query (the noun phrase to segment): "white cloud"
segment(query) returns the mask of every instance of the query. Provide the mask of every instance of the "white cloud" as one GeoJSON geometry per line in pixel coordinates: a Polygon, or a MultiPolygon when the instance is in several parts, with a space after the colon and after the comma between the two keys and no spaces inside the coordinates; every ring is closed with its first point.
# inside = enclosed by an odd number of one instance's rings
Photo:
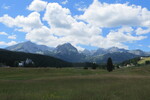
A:
{"type": "Polygon", "coordinates": [[[84,48],[83,47],[74,45],[75,49],[76,47],[78,51],[84,51],[86,49],[84,48]]]}
{"type": "Polygon", "coordinates": [[[16,28],[17,26],[17,31],[22,31],[27,33],[26,35],[26,39],[36,43],[39,44],[43,44],[49,46],[55,47],[60,44],[66,43],[67,42],[71,43],[80,50],[83,50],[83,48],[77,45],[79,44],[99,47],[104,48],[108,48],[113,46],[127,49],[129,47],[124,43],[128,43],[141,40],[146,38],[148,37],[144,36],[138,35],[134,28],[132,28],[132,25],[135,26],[138,24],[142,26],[147,26],[149,25],[147,21],[149,11],[146,10],[146,8],[143,8],[134,5],[130,6],[127,4],[105,4],[107,3],[102,4],[96,0],[95,0],[93,4],[88,8],[86,9],[84,14],[77,17],[83,20],[79,20],[74,16],[72,16],[71,11],[67,8],[63,8],[60,4],[56,3],[51,3],[47,4],[46,10],[42,19],[48,23],[48,26],[44,25],[41,21],[40,17],[40,13],[36,12],[33,12],[27,16],[28,17],[18,15],[17,17],[13,18],[7,15],[0,17],[0,22],[1,22],[7,26],[16,28]],[[102,33],[103,27],[113,27],[120,26],[121,26],[121,28],[119,29],[115,28],[115,30],[112,30],[106,34],[105,38],[102,33]],[[140,12],[141,16],[138,15],[140,12]],[[144,14],[144,9],[145,9],[145,13],[144,14]]]}
{"type": "Polygon", "coordinates": [[[145,45],[140,44],[137,46],[143,47],[145,45]]]}
{"type": "Polygon", "coordinates": [[[9,35],[5,32],[0,32],[0,35],[9,35]]]}
{"type": "Polygon", "coordinates": [[[77,21],[71,14],[70,10],[66,8],[64,8],[60,5],[57,3],[49,3],[46,9],[46,12],[43,18],[46,22],[47,21],[50,27],[50,28],[44,26],[33,30],[27,34],[26,39],[40,44],[44,44],[48,46],[52,46],[56,47],[57,45],[62,44],[68,42],[72,43],[74,46],[81,50],[83,50],[83,48],[77,46],[77,44],[80,44],[93,46],[105,48],[108,48],[113,46],[123,48],[128,48],[128,46],[124,45],[124,43],[129,42],[131,42],[141,40],[147,38],[144,36],[134,36],[132,35],[134,30],[132,27],[123,27],[119,29],[116,31],[112,31],[105,37],[102,36],[102,30],[100,27],[90,24],[85,24],[85,23],[81,21],[77,21]]]}
{"type": "Polygon", "coordinates": [[[77,8],[78,11],[86,11],[87,8],[83,8],[85,7],[81,8],[77,8]]]}
{"type": "Polygon", "coordinates": [[[29,32],[30,31],[34,28],[38,28],[42,26],[43,25],[40,19],[40,14],[36,12],[33,12],[26,17],[18,15],[16,18],[13,18],[7,15],[5,15],[2,17],[0,17],[0,22],[4,24],[9,27],[18,27],[17,30],[25,32],[29,32]]]}
{"type": "Polygon", "coordinates": [[[48,22],[48,24],[52,27],[66,28],[70,28],[71,26],[71,22],[72,24],[75,20],[71,17],[70,12],[70,10],[66,8],[62,8],[62,6],[61,6],[57,3],[49,3],[46,9],[46,11],[43,19],[48,22]]]}
{"type": "Polygon", "coordinates": [[[7,39],[16,39],[16,35],[11,35],[7,37],[9,38],[7,39]]]}
{"type": "Polygon", "coordinates": [[[125,4],[112,4],[102,3],[97,0],[94,0],[93,4],[90,5],[86,10],[82,16],[81,14],[78,18],[87,22],[95,26],[102,27],[110,27],[127,26],[150,26],[150,11],[147,10],[149,9],[143,8],[140,6],[125,4]]]}
{"type": "Polygon", "coordinates": [[[2,16],[4,17],[0,17],[0,22],[4,24],[9,27],[13,27],[15,22],[14,23],[14,19],[6,14],[4,15],[2,16]]]}
{"type": "Polygon", "coordinates": [[[150,28],[146,29],[139,28],[136,30],[136,34],[139,35],[146,34],[150,33],[150,28]]]}
{"type": "Polygon", "coordinates": [[[97,35],[101,33],[101,29],[97,27],[89,26],[91,25],[86,25],[85,23],[76,21],[77,20],[73,18],[70,13],[70,10],[66,8],[62,8],[59,4],[55,3],[49,3],[47,7],[46,12],[43,19],[47,21],[50,27],[51,28],[49,28],[45,26],[39,28],[35,28],[26,35],[26,39],[29,40],[30,40],[39,44],[44,44],[48,46],[54,46],[54,47],[60,44],[62,44],[68,42],[72,43],[72,44],[76,45],[79,43],[86,44],[85,42],[89,43],[88,38],[93,35],[97,35]]]}
{"type": "Polygon", "coordinates": [[[75,8],[79,11],[83,11],[82,12],[86,11],[87,7],[83,1],[80,2],[75,4],[75,8]]]}
{"type": "Polygon", "coordinates": [[[33,1],[27,8],[28,10],[35,11],[39,12],[44,10],[46,8],[47,4],[47,2],[40,0],[33,0],[33,1]]]}
{"type": "Polygon", "coordinates": [[[68,0],[66,0],[61,3],[64,4],[64,5],[68,3],[68,0]]]}
{"type": "Polygon", "coordinates": [[[19,30],[27,32],[33,29],[34,28],[38,28],[42,26],[43,25],[40,19],[40,14],[36,12],[32,12],[31,14],[26,17],[22,16],[18,16],[15,18],[15,22],[16,26],[21,27],[23,28],[19,30]]]}
{"type": "Polygon", "coordinates": [[[132,42],[137,40],[141,40],[147,38],[146,36],[132,36],[130,32],[132,32],[133,29],[131,27],[125,28],[124,27],[116,31],[112,31],[107,35],[107,39],[111,41],[122,43],[123,42],[132,42]]]}
{"type": "Polygon", "coordinates": [[[6,10],[10,9],[10,6],[4,4],[3,3],[2,8],[6,10]]]}
{"type": "Polygon", "coordinates": [[[11,46],[16,44],[18,43],[14,41],[8,42],[0,41],[0,45],[3,46],[11,46]]]}
{"type": "Polygon", "coordinates": [[[34,29],[28,33],[27,32],[26,39],[29,40],[30,40],[38,44],[43,44],[49,46],[53,46],[53,47],[59,44],[57,38],[52,35],[54,34],[52,34],[50,29],[45,26],[42,26],[44,27],[34,29]]]}
{"type": "Polygon", "coordinates": [[[8,41],[7,45],[10,46],[17,44],[17,42],[13,41],[9,42],[8,41]]]}
{"type": "Polygon", "coordinates": [[[125,26],[121,28],[117,31],[127,33],[131,34],[134,30],[132,27],[129,27],[125,26]]]}

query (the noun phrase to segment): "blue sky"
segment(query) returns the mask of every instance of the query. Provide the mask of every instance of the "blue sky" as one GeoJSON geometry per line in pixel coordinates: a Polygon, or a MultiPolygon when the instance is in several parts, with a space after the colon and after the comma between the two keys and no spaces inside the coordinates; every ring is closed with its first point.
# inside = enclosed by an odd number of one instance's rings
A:
{"type": "Polygon", "coordinates": [[[38,44],[46,45],[52,47],[56,47],[57,45],[69,42],[80,50],[89,49],[105,48],[116,47],[128,49],[140,49],[146,51],[150,51],[150,41],[149,43],[150,37],[150,4],[149,0],[128,0],[130,1],[124,0],[23,0],[25,1],[19,0],[0,0],[0,48],[2,48],[26,41],[31,41],[38,44]]]}

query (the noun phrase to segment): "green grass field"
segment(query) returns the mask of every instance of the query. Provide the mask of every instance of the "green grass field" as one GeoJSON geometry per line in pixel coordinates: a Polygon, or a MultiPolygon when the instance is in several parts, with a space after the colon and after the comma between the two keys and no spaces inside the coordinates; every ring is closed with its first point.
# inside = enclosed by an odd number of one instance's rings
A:
{"type": "Polygon", "coordinates": [[[110,73],[104,70],[99,69],[95,70],[90,69],[86,70],[78,68],[64,68],[60,69],[50,68],[0,68],[0,100],[150,100],[150,66],[142,66],[144,67],[127,68],[117,69],[110,73]]]}

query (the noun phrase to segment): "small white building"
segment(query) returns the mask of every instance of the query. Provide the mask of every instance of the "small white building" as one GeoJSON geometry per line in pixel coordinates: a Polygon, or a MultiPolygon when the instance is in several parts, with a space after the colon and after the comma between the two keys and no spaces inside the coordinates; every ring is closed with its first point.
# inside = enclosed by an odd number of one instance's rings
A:
{"type": "Polygon", "coordinates": [[[31,59],[27,58],[25,62],[25,64],[34,64],[34,63],[31,59]]]}
{"type": "Polygon", "coordinates": [[[24,67],[26,65],[30,64],[34,64],[34,62],[30,59],[28,58],[24,61],[20,61],[18,64],[19,67],[24,67]]]}
{"type": "Polygon", "coordinates": [[[19,68],[20,67],[23,67],[24,65],[24,61],[22,61],[18,63],[19,68]]]}

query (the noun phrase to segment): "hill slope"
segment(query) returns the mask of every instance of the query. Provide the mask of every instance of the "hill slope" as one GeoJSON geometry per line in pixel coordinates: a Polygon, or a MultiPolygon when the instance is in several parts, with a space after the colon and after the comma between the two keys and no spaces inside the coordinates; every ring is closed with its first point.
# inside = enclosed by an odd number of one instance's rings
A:
{"type": "Polygon", "coordinates": [[[136,63],[141,64],[146,64],[146,61],[149,61],[150,63],[150,57],[141,57],[141,59],[136,63]]]}
{"type": "Polygon", "coordinates": [[[66,62],[62,60],[52,57],[43,55],[35,54],[27,53],[19,52],[15,52],[2,49],[0,49],[0,63],[2,63],[8,66],[17,67],[15,66],[16,62],[25,61],[27,58],[32,60],[33,61],[35,65],[33,66],[38,67],[70,67],[71,65],[71,63],[66,62]]]}

